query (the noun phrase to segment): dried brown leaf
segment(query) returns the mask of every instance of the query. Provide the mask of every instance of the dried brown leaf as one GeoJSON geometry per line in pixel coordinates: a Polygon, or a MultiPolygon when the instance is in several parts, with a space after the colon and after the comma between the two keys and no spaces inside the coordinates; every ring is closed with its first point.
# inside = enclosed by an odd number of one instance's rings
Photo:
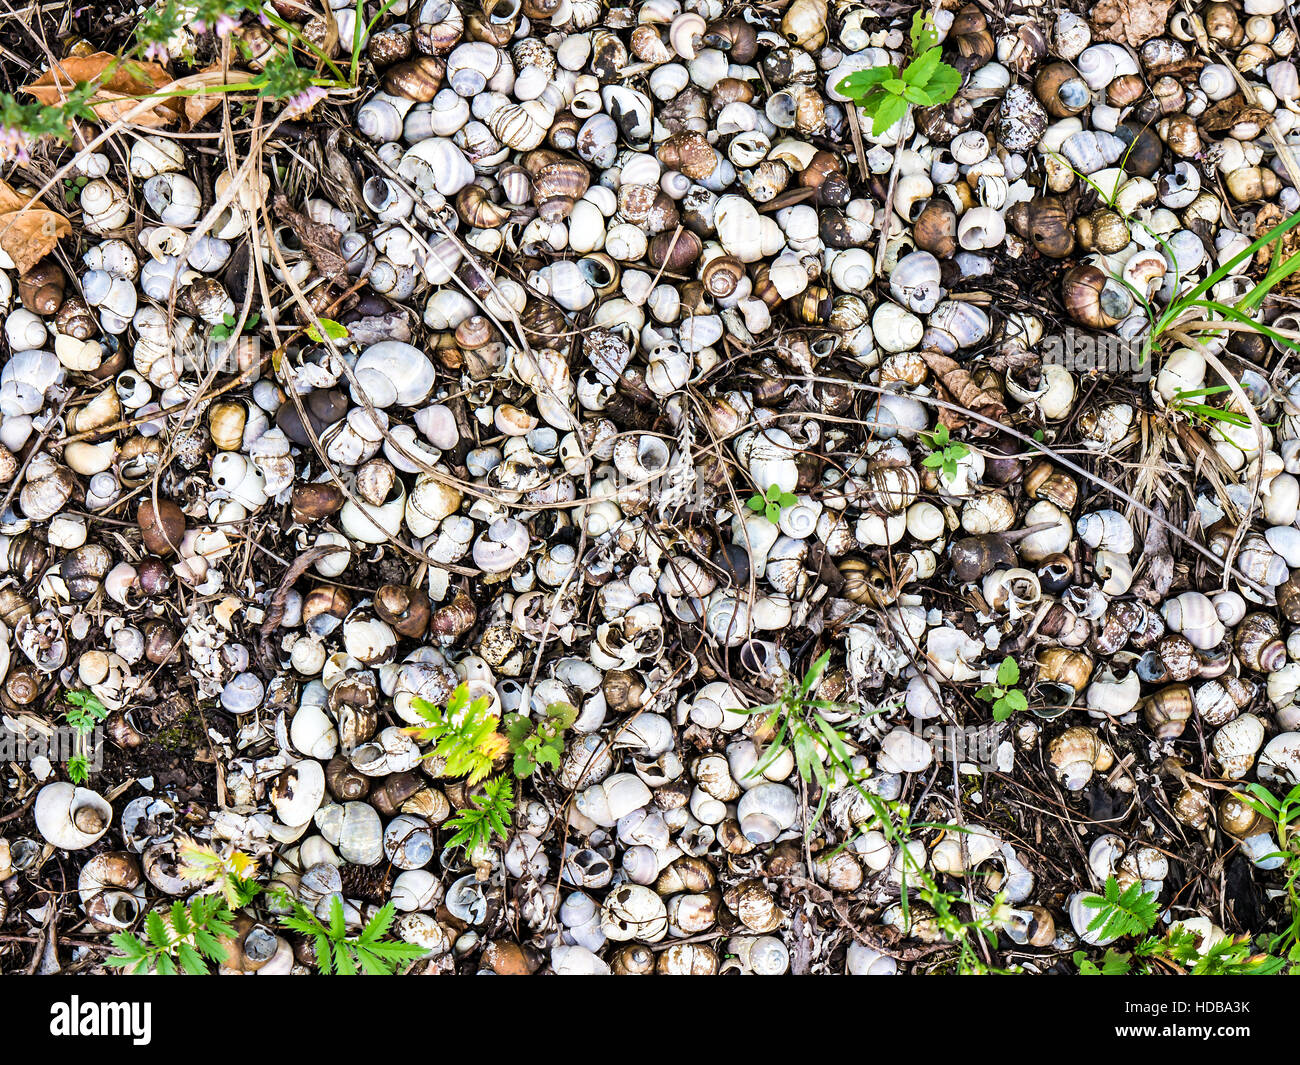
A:
{"type": "Polygon", "coordinates": [[[314,547],[295,557],[286,570],[267,606],[266,615],[260,630],[263,636],[269,636],[278,626],[284,617],[288,595],[294,584],[314,563],[337,549],[330,547],[314,547]]]}
{"type": "MultiPolygon", "coordinates": [[[[1006,408],[1000,397],[976,384],[967,370],[950,357],[933,351],[922,351],[921,355],[937,379],[941,389],[957,405],[998,422],[1006,413],[1006,408]]],[[[942,408],[938,419],[951,430],[963,427],[967,420],[958,412],[942,408]]],[[[970,428],[971,434],[977,436],[989,435],[995,430],[985,423],[977,421],[970,428]]]]}
{"type": "Polygon", "coordinates": [[[1244,122],[1253,122],[1261,126],[1266,125],[1271,119],[1271,114],[1266,110],[1248,105],[1241,94],[1235,94],[1213,104],[1198,118],[1197,123],[1201,130],[1207,132],[1222,132],[1244,122]]]}
{"type": "Polygon", "coordinates": [[[0,179],[0,248],[13,262],[18,272],[23,274],[53,250],[60,238],[71,234],[73,228],[66,217],[39,204],[25,207],[29,198],[17,192],[0,179]]]}
{"type": "Polygon", "coordinates": [[[340,233],[330,226],[315,222],[293,209],[284,195],[277,192],[272,201],[272,208],[277,217],[292,227],[321,275],[328,280],[341,286],[347,286],[347,270],[346,261],[340,251],[340,233]]]}
{"type": "MultiPolygon", "coordinates": [[[[130,61],[110,70],[119,58],[108,52],[100,52],[84,57],[71,57],[61,60],[58,66],[47,71],[38,79],[20,89],[45,105],[59,104],[78,83],[94,81],[109,73],[89,101],[89,105],[98,118],[107,123],[115,122],[138,106],[142,100],[170,84],[172,80],[164,68],[157,63],[130,61]]],[[[161,99],[151,108],[133,117],[132,122],[145,127],[162,127],[178,121],[182,114],[178,98],[161,99]]]]}
{"type": "Polygon", "coordinates": [[[1092,22],[1095,40],[1123,43],[1136,47],[1164,33],[1173,0],[1101,0],[1092,8],[1092,22]]]}

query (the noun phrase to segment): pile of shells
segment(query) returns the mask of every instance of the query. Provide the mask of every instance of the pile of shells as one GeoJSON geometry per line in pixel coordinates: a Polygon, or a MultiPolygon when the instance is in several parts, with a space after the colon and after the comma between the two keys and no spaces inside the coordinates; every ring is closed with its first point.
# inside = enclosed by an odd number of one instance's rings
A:
{"type": "MultiPolygon", "coordinates": [[[[196,175],[180,140],[142,133],[121,154],[80,155],[79,240],[25,272],[0,273],[5,359],[0,374],[0,614],[4,721],[18,731],[56,724],[58,692],[85,689],[101,700],[113,758],[132,760],[184,721],[220,764],[220,789],[199,803],[162,783],[108,799],[112,780],[75,787],[54,764],[4,783],[36,799],[0,842],[0,920],[55,850],[77,852],[79,909],[93,931],[133,927],[147,909],[197,889],[177,871],[181,837],[255,857],[262,877],[323,914],[341,896],[352,927],[392,900],[398,936],[428,948],[435,969],[576,973],[891,972],[908,967],[892,943],[943,941],[932,911],[899,903],[915,861],[997,922],[1007,963],[1042,972],[1092,934],[1086,898],[1112,876],[1157,892],[1173,918],[1218,936],[1217,913],[1164,888],[1197,875],[1172,855],[1235,847],[1263,878],[1279,863],[1269,826],[1231,789],[1247,780],[1284,793],[1300,775],[1300,387],[1274,339],[1251,329],[1159,339],[1142,363],[1079,362],[1077,352],[1141,349],[1159,312],[1300,207],[1291,145],[1300,148],[1296,35],[1278,0],[1199,5],[1144,42],[1102,39],[1079,14],[988,16],[972,3],[938,9],[934,22],[963,87],[949,104],[912,110],[880,136],[836,87],[849,72],[907,61],[907,24],[847,0],[745,5],[669,0],[613,8],[600,0],[395,0],[365,38],[369,91],[326,132],[303,134],[320,180],[288,195],[268,173],[196,175]],[[465,854],[442,826],[477,795],[411,736],[418,698],[443,706],[462,682],[498,714],[576,708],[559,769],[522,782],[509,838],[465,854]],[[850,744],[865,787],[942,825],[900,843],[846,781],[805,782],[792,754],[759,762],[775,731],[760,713],[825,650],[832,656],[813,693],[850,744]],[[1143,840],[1097,833],[1075,882],[1035,855],[1002,807],[1027,797],[986,770],[1104,817],[1154,795],[1171,811],[1143,840]],[[988,759],[946,756],[928,738],[991,722],[977,694],[1010,655],[1029,706],[995,731],[988,759]],[[794,912],[830,898],[811,961],[792,957],[794,912]],[[1195,420],[1187,402],[1230,385],[1222,418],[1195,420]],[[929,461],[939,424],[963,444],[944,467],[929,461]],[[792,498],[775,521],[749,500],[774,486],[792,498]],[[849,911],[879,935],[877,952],[843,924],[849,911]]],[[[311,955],[254,907],[226,970],[303,971],[311,955]]],[[[1257,255],[1234,264],[1209,293],[1234,304],[1260,276],[1257,255]]],[[[252,23],[235,31],[262,63],[284,43],[252,23]]],[[[1267,301],[1251,313],[1285,336],[1296,316],[1267,301]]],[[[350,0],[332,12],[343,41],[356,29],[350,0]]]]}

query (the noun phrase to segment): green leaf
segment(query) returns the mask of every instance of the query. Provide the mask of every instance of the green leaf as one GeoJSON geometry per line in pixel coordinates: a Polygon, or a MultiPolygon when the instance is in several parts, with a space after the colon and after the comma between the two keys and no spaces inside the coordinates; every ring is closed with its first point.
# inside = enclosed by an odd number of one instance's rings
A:
{"type": "Polygon", "coordinates": [[[887,92],[896,96],[902,96],[907,87],[906,82],[900,78],[890,78],[883,82],[880,87],[887,92]]]}
{"type": "Polygon", "coordinates": [[[836,91],[841,95],[860,102],[865,98],[868,92],[885,81],[896,76],[896,70],[891,66],[884,66],[854,72],[842,79],[836,86],[836,91]]]}
{"type": "Polygon", "coordinates": [[[902,72],[902,80],[910,86],[923,89],[927,86],[942,60],[941,49],[933,48],[921,53],[902,72]]]}
{"type": "MultiPolygon", "coordinates": [[[[321,318],[320,323],[324,330],[326,336],[333,340],[340,340],[345,339],[350,335],[347,327],[336,321],[326,318],[321,318]]],[[[321,344],[323,341],[320,333],[314,324],[306,329],[306,335],[312,340],[321,344]]]]}
{"type": "Polygon", "coordinates": [[[181,943],[178,948],[177,955],[181,967],[188,975],[204,975],[208,974],[208,968],[198,953],[187,943],[181,943]]]}
{"type": "Polygon", "coordinates": [[[938,468],[942,466],[944,462],[944,457],[943,453],[936,451],[926,456],[922,461],[923,466],[930,468],[938,468]]]}
{"type": "Polygon", "coordinates": [[[929,93],[923,88],[919,86],[907,85],[902,94],[905,100],[910,103],[920,106],[930,106],[933,102],[929,93]]]}
{"type": "Polygon", "coordinates": [[[932,104],[943,104],[954,97],[961,85],[961,74],[951,66],[941,63],[933,73],[926,87],[932,104]]]}
{"type": "Polygon", "coordinates": [[[807,695],[815,686],[828,665],[832,655],[831,650],[826,650],[811,665],[800,686],[800,695],[807,695]]]}
{"type": "Polygon", "coordinates": [[[1131,969],[1131,954],[1116,951],[1107,947],[1100,968],[1086,957],[1084,951],[1077,951],[1072,955],[1081,975],[1127,975],[1131,969]]]}
{"type": "Polygon", "coordinates": [[[1026,695],[1019,689],[1008,691],[1004,699],[1006,705],[1013,711],[1022,711],[1027,709],[1028,703],[1026,695]]]}
{"type": "Polygon", "coordinates": [[[999,685],[1004,688],[1008,688],[1020,681],[1020,671],[1018,665],[1014,658],[1008,655],[1003,659],[998,668],[996,678],[999,685]]]}
{"type": "Polygon", "coordinates": [[[766,501],[763,496],[756,494],[747,501],[746,506],[757,513],[762,513],[766,505],[766,501]]]}
{"type": "Polygon", "coordinates": [[[914,52],[921,52],[935,47],[938,41],[938,35],[931,22],[925,9],[921,7],[914,15],[910,32],[910,36],[914,52]]]}
{"type": "Polygon", "coordinates": [[[151,911],[147,914],[145,925],[150,942],[156,947],[166,949],[170,947],[171,939],[161,915],[156,911],[151,911]]]}
{"type": "Polygon", "coordinates": [[[67,773],[70,781],[78,785],[84,784],[89,776],[89,759],[83,755],[72,755],[67,762],[67,773]]]}
{"type": "Polygon", "coordinates": [[[874,136],[879,136],[904,117],[907,110],[907,103],[899,96],[887,94],[875,110],[873,117],[872,132],[874,136]]]}

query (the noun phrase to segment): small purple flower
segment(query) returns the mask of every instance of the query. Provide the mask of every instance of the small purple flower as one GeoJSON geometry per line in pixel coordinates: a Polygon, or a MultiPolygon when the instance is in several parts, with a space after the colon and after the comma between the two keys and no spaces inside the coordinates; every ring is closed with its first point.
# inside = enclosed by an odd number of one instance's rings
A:
{"type": "Polygon", "coordinates": [[[228,36],[239,26],[239,19],[233,15],[223,14],[218,17],[215,28],[215,33],[219,38],[228,36]]]}
{"type": "Polygon", "coordinates": [[[7,126],[0,126],[0,161],[8,161],[12,158],[24,163],[28,161],[28,137],[21,130],[7,126]]]}
{"type": "Polygon", "coordinates": [[[162,42],[151,42],[145,47],[144,54],[146,58],[161,63],[166,63],[170,57],[166,47],[162,42]]]}
{"type": "Polygon", "coordinates": [[[302,117],[317,103],[326,98],[328,92],[321,86],[311,86],[302,92],[290,98],[285,106],[285,116],[290,119],[302,117]]]}

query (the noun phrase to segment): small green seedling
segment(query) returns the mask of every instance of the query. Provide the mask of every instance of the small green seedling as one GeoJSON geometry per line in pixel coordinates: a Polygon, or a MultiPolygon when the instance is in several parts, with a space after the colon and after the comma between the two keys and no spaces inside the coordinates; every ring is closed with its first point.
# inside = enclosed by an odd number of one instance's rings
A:
{"type": "Polygon", "coordinates": [[[945,480],[954,481],[958,474],[958,462],[970,453],[969,447],[963,442],[950,440],[948,427],[940,422],[934,432],[920,434],[924,443],[932,449],[932,453],[922,460],[922,464],[927,467],[940,469],[945,480]]]}
{"type": "Polygon", "coordinates": [[[861,107],[872,119],[872,136],[879,136],[903,117],[909,105],[932,106],[945,103],[955,95],[961,84],[961,75],[956,69],[942,62],[938,36],[925,13],[918,11],[914,17],[911,32],[914,59],[901,71],[892,65],[857,71],[842,79],[835,90],[861,107]]]}
{"type": "Polygon", "coordinates": [[[1020,671],[1018,665],[1011,656],[1007,656],[1000,664],[997,671],[995,683],[986,685],[976,692],[976,697],[992,704],[994,720],[999,722],[1007,720],[1015,712],[1025,710],[1029,704],[1026,695],[1016,687],[1020,679],[1020,671]]]}
{"type": "Polygon", "coordinates": [[[1108,946],[1099,964],[1080,949],[1071,955],[1081,975],[1120,975],[1176,972],[1194,975],[1272,975],[1286,967],[1286,960],[1257,950],[1248,936],[1226,936],[1212,943],[1205,943],[1202,936],[1185,927],[1174,925],[1160,935],[1151,934],[1159,922],[1161,908],[1156,893],[1145,892],[1139,880],[1121,891],[1116,876],[1108,877],[1101,894],[1085,896],[1082,901],[1084,906],[1097,911],[1088,926],[1088,931],[1099,933],[1098,938],[1110,939],[1143,937],[1127,952],[1108,946]]]}
{"type": "MultiPolygon", "coordinates": [[[[212,340],[224,340],[230,338],[239,319],[234,315],[228,313],[223,315],[223,321],[212,327],[210,335],[212,340]]],[[[260,315],[252,312],[244,323],[244,331],[254,330],[260,321],[260,315]]]]}
{"type": "Polygon", "coordinates": [[[519,780],[528,777],[544,763],[558,771],[564,744],[564,733],[577,719],[578,711],[568,703],[558,702],[548,706],[541,721],[535,722],[526,714],[514,713],[506,715],[504,722],[504,732],[509,743],[509,750],[513,758],[513,772],[519,780]]]}
{"type": "Polygon", "coordinates": [[[78,734],[78,751],[69,758],[67,764],[68,777],[74,784],[81,785],[89,778],[90,762],[84,751],[84,745],[94,728],[109,715],[109,711],[92,692],[71,690],[64,693],[64,699],[71,706],[65,713],[65,719],[78,734]]]}
{"type": "Polygon", "coordinates": [[[107,717],[109,712],[97,696],[87,691],[68,690],[64,694],[64,698],[71,708],[65,712],[65,718],[72,727],[81,733],[89,733],[96,725],[107,717]]]}
{"type": "Polygon", "coordinates": [[[470,795],[472,806],[465,809],[457,816],[447,821],[445,826],[457,830],[448,842],[448,847],[463,846],[467,854],[471,855],[490,846],[494,835],[504,840],[508,839],[508,821],[515,804],[512,795],[512,782],[502,775],[489,781],[485,784],[481,795],[470,795]]]}
{"type": "Polygon", "coordinates": [[[144,939],[126,930],[110,937],[118,953],[107,958],[104,964],[135,974],[154,972],[160,975],[174,975],[179,971],[192,975],[206,975],[209,971],[208,962],[222,963],[228,958],[228,950],[217,937],[235,938],[234,915],[224,898],[216,894],[192,897],[187,903],[174,901],[164,917],[162,910],[152,910],[145,916],[144,939]]]}
{"type": "Polygon", "coordinates": [[[490,700],[486,694],[470,701],[468,684],[462,682],[454,691],[444,711],[421,697],[412,699],[411,706],[429,724],[406,729],[419,743],[434,743],[433,750],[425,757],[438,757],[444,760],[446,776],[464,777],[471,787],[492,773],[496,759],[508,751],[508,742],[497,729],[499,719],[489,711],[490,700]]]}
{"type": "Polygon", "coordinates": [[[761,729],[775,734],[746,778],[757,778],[786,751],[792,752],[798,774],[810,786],[815,785],[821,788],[820,801],[806,828],[806,834],[810,836],[820,821],[832,792],[830,773],[819,752],[824,751],[828,762],[848,780],[855,780],[858,774],[851,764],[853,755],[848,746],[845,735],[822,716],[821,711],[839,712],[846,708],[842,705],[813,697],[813,691],[830,661],[831,651],[826,651],[814,661],[802,680],[795,684],[792,679],[785,684],[775,702],[734,711],[746,715],[766,715],[761,729]]]}
{"type": "Polygon", "coordinates": [[[291,909],[293,913],[280,919],[285,926],[307,937],[313,946],[318,966],[323,974],[352,975],[392,975],[400,964],[417,960],[429,954],[426,949],[415,944],[390,940],[386,938],[396,917],[395,906],[390,902],[381,907],[354,937],[347,934],[345,913],[340,896],[334,895],[331,900],[329,923],[325,924],[310,910],[287,892],[281,892],[277,897],[281,904],[291,909]]]}
{"type": "Polygon", "coordinates": [[[64,181],[64,200],[71,209],[76,207],[82,190],[89,181],[87,176],[80,176],[75,179],[71,178],[64,181]]]}
{"type": "Polygon", "coordinates": [[[773,484],[763,493],[754,495],[747,502],[747,507],[757,513],[763,514],[772,524],[777,524],[782,510],[797,503],[797,497],[793,494],[782,490],[779,485],[773,484]]]}
{"type": "Polygon", "coordinates": [[[250,855],[233,848],[229,855],[222,855],[216,848],[202,844],[186,836],[179,836],[177,848],[180,860],[178,870],[182,878],[196,884],[214,886],[232,909],[238,909],[249,904],[263,889],[254,878],[257,863],[250,855]]]}

